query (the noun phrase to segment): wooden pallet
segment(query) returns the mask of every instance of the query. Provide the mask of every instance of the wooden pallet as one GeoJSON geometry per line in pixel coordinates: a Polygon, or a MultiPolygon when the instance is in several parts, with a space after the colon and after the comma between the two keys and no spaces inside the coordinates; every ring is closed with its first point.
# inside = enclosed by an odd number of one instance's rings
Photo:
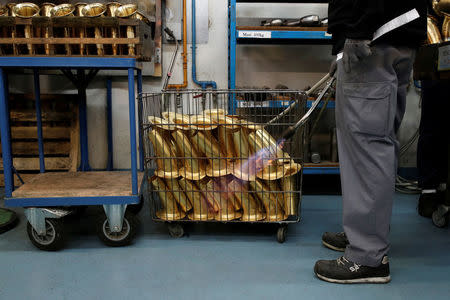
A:
{"type": "Polygon", "coordinates": [[[11,17],[1,17],[0,22],[0,55],[7,56],[50,56],[117,57],[131,57],[143,61],[150,61],[153,53],[154,23],[148,24],[138,19],[124,19],[108,17],[91,18],[85,17],[62,17],[58,18],[38,17],[27,19],[11,17]],[[134,54],[130,52],[130,45],[134,45],[134,54]],[[103,53],[99,54],[98,47],[103,47],[103,53]],[[132,30],[134,37],[126,35],[132,30]],[[113,29],[117,35],[114,39],[112,35],[113,29]],[[117,54],[113,53],[113,47],[117,48],[117,54]]]}
{"type": "MultiPolygon", "coordinates": [[[[78,111],[78,100],[77,95],[48,95],[42,94],[41,98],[45,162],[46,171],[69,171],[76,172],[79,161],[79,134],[78,111]]],[[[11,126],[13,165],[19,173],[22,179],[26,182],[36,175],[39,171],[39,155],[37,137],[36,116],[33,95],[27,95],[11,94],[9,102],[11,126]]],[[[0,176],[0,186],[4,186],[4,178],[3,173],[0,176]]],[[[20,182],[15,174],[15,186],[20,186],[20,182]]],[[[0,157],[0,169],[2,172],[3,166],[3,162],[0,157]]],[[[0,148],[0,156],[2,152],[0,148]]]]}

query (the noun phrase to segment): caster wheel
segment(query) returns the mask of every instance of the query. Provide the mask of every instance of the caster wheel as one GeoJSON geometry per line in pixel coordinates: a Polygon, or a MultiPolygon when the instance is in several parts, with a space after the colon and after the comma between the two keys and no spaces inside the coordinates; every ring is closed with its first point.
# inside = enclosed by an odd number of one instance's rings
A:
{"type": "Polygon", "coordinates": [[[45,219],[46,229],[46,233],[43,235],[39,235],[34,229],[28,221],[27,227],[27,231],[29,238],[33,245],[42,250],[49,251],[53,251],[60,250],[64,246],[65,238],[64,227],[61,219],[45,219]]]}
{"type": "Polygon", "coordinates": [[[287,226],[281,226],[283,227],[279,227],[277,233],[277,241],[280,243],[284,243],[286,239],[287,231],[287,226]]]}
{"type": "Polygon", "coordinates": [[[125,214],[123,221],[122,230],[119,232],[112,232],[109,226],[108,221],[106,215],[102,214],[99,218],[97,222],[97,233],[100,240],[106,245],[112,247],[117,247],[130,245],[137,232],[139,224],[137,217],[133,214],[127,211],[125,214]]]}
{"type": "Polygon", "coordinates": [[[448,227],[450,216],[448,212],[439,208],[433,212],[432,217],[432,221],[434,225],[440,228],[448,227]]]}
{"type": "Polygon", "coordinates": [[[139,197],[140,202],[137,204],[132,204],[127,206],[127,211],[128,211],[136,215],[142,210],[144,203],[144,197],[145,196],[141,195],[139,197]]]}
{"type": "Polygon", "coordinates": [[[169,235],[174,238],[181,238],[184,234],[184,228],[179,224],[168,224],[169,235]]]}

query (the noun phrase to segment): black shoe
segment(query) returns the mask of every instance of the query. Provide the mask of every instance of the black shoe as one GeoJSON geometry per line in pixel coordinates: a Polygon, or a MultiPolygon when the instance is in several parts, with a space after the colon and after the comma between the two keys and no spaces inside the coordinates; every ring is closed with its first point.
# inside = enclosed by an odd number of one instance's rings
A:
{"type": "Polygon", "coordinates": [[[373,267],[363,266],[350,261],[343,257],[341,257],[336,260],[321,260],[316,262],[314,269],[316,276],[320,279],[328,282],[337,283],[343,283],[347,284],[354,283],[387,283],[391,281],[388,256],[384,256],[381,265],[377,267],[373,267]]]}
{"type": "Polygon", "coordinates": [[[438,193],[429,193],[421,194],[421,195],[418,202],[418,207],[417,207],[419,215],[427,218],[431,218],[433,213],[438,207],[439,205],[444,203],[445,198],[444,193],[440,192],[436,192],[438,193]]]}
{"type": "Polygon", "coordinates": [[[343,252],[345,251],[346,247],[349,243],[349,242],[344,232],[336,233],[325,232],[322,237],[322,242],[324,246],[333,250],[343,252]]]}

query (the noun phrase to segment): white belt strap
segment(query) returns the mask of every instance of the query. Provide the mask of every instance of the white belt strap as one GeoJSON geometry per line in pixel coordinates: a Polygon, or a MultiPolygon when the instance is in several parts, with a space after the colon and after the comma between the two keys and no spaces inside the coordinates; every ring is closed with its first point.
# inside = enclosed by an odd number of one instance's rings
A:
{"type": "Polygon", "coordinates": [[[421,18],[416,8],[413,9],[397,17],[383,25],[377,30],[374,33],[372,41],[374,41],[385,34],[398,28],[419,18],[421,18]]]}
{"type": "MultiPolygon", "coordinates": [[[[383,25],[377,30],[374,33],[372,41],[374,41],[384,35],[398,28],[419,18],[421,18],[416,8],[413,9],[397,17],[383,25]]],[[[343,58],[343,53],[341,52],[337,54],[336,61],[338,61],[343,58]]]]}

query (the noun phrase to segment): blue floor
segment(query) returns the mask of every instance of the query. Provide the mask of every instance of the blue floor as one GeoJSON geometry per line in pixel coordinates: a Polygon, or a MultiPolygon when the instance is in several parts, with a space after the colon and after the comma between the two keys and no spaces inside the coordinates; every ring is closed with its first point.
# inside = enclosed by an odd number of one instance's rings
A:
{"type": "Polygon", "coordinates": [[[41,252],[32,246],[26,235],[26,220],[19,208],[21,223],[17,228],[0,236],[0,299],[247,299],[448,299],[450,292],[450,229],[439,229],[434,227],[430,220],[419,217],[415,210],[417,196],[396,195],[392,226],[391,272],[392,282],[386,285],[337,285],[322,282],[314,277],[312,269],[315,261],[322,258],[331,259],[339,255],[321,246],[320,239],[323,230],[340,230],[341,205],[339,196],[303,196],[303,219],[301,223],[290,226],[286,243],[278,244],[275,240],[275,229],[271,227],[251,226],[197,225],[189,229],[189,237],[174,240],[168,236],[165,226],[153,223],[149,217],[147,203],[141,215],[142,230],[132,246],[124,248],[109,248],[101,244],[94,233],[93,224],[97,210],[91,207],[79,223],[75,219],[69,226],[69,240],[65,250],[54,253],[41,252]]]}

